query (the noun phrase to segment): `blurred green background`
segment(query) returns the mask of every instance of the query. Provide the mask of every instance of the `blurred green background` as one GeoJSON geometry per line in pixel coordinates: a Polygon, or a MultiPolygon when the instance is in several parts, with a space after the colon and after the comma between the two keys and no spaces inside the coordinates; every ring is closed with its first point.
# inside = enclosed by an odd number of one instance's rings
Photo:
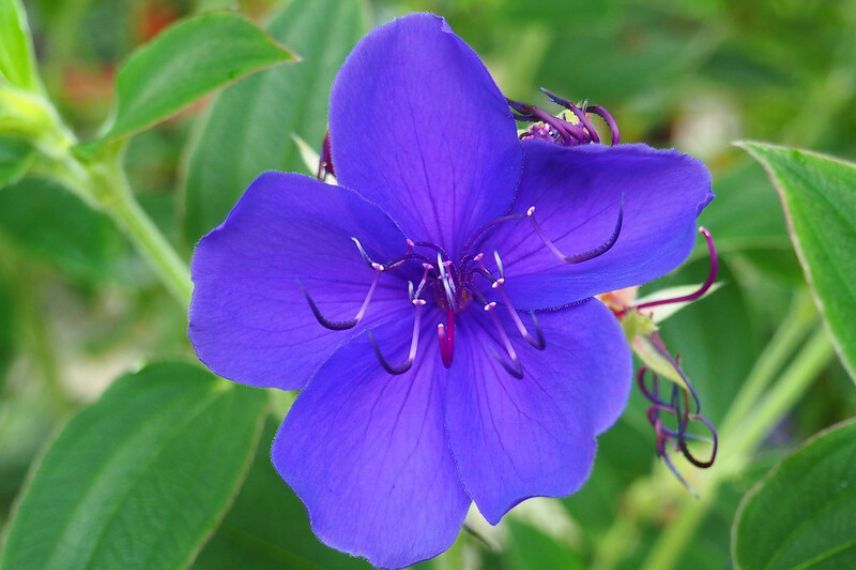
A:
{"type": "MultiPolygon", "coordinates": [[[[825,151],[844,158],[856,159],[856,2],[828,0],[651,0],[634,2],[546,0],[373,0],[365,5],[371,26],[407,12],[430,11],[446,16],[455,30],[481,54],[507,96],[546,106],[536,88],[544,86],[571,99],[605,105],[619,121],[623,142],[643,141],[658,147],[674,147],[703,159],[712,170],[718,197],[701,218],[721,248],[724,288],[665,323],[663,335],[700,391],[706,415],[719,423],[766,342],[795,304],[805,303],[804,278],[792,250],[779,200],[762,169],[731,143],[741,139],[756,139],[825,151]]],[[[4,520],[37,452],[63,417],[96,397],[114,377],[145,359],[193,356],[185,336],[186,317],[111,221],[50,182],[27,180],[0,191],[0,521],[4,520]]],[[[522,509],[496,529],[476,528],[481,538],[465,532],[467,567],[522,569],[609,567],[636,568],[670,518],[675,483],[655,465],[653,434],[644,419],[644,402],[636,395],[624,419],[602,439],[594,477],[582,492],[564,501],[541,501],[522,509]],[[663,506],[656,495],[642,498],[647,516],[636,517],[635,482],[642,481],[653,471],[663,484],[663,506]]],[[[44,80],[65,119],[84,136],[93,134],[111,109],[115,68],[133,49],[179,18],[209,8],[234,8],[264,24],[281,3],[268,0],[25,0],[44,80]]],[[[724,488],[678,567],[726,569],[730,524],[740,496],[774,458],[818,430],[856,413],[856,391],[836,360],[821,374],[793,413],[769,438],[757,463],[724,488]]],[[[196,232],[186,226],[184,190],[190,154],[212,102],[208,100],[132,140],[125,163],[143,207],[184,255],[190,256],[196,232]]],[[[702,281],[707,271],[706,249],[700,244],[687,266],[649,288],[702,281]]],[[[261,462],[253,475],[281,495],[295,517],[303,517],[299,504],[261,462]]],[[[353,567],[348,559],[319,553],[318,568],[353,567]]],[[[312,542],[304,518],[282,531],[312,542]]],[[[206,549],[199,567],[216,567],[217,553],[206,549]]],[[[317,133],[301,133],[313,147],[321,146],[317,133]]],[[[329,85],[310,95],[324,105],[329,85]]]]}

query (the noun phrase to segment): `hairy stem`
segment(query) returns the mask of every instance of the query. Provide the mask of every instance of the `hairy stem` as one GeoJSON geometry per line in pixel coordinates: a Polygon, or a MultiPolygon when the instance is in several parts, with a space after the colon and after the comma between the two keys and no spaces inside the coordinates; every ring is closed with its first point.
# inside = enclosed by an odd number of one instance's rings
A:
{"type": "Polygon", "coordinates": [[[135,246],[171,293],[187,308],[193,290],[187,265],[139,205],[134,197],[121,162],[126,141],[115,141],[103,147],[95,156],[83,158],[74,153],[74,148],[77,140],[74,134],[64,123],[51,102],[43,97],[29,94],[34,110],[31,114],[41,118],[39,124],[41,130],[35,142],[41,157],[34,168],[35,173],[56,178],[77,194],[89,205],[110,215],[135,246]]]}
{"type": "Polygon", "coordinates": [[[115,199],[105,209],[121,227],[173,295],[186,307],[189,306],[192,286],[187,266],[133,197],[133,195],[123,171],[119,167],[115,174],[114,182],[116,191],[114,195],[115,199]]]}

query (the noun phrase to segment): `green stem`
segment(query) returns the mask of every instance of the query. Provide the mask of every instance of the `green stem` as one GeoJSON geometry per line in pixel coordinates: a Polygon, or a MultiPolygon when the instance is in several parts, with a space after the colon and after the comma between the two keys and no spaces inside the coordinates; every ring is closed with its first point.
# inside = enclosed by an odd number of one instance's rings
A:
{"type": "MultiPolygon", "coordinates": [[[[834,348],[824,327],[819,327],[811,337],[800,353],[783,374],[776,385],[740,430],[740,437],[736,439],[736,444],[730,448],[729,454],[732,459],[727,465],[739,464],[760,444],[771,428],[775,427],[803,394],[809,385],[834,357],[834,348]]],[[[727,474],[730,470],[724,469],[722,473],[727,474]]]]}
{"type": "Polygon", "coordinates": [[[705,488],[701,493],[699,499],[685,503],[678,515],[668,524],[670,525],[660,537],[644,563],[641,570],[669,570],[675,567],[687,544],[695,534],[696,530],[703,520],[709,508],[713,503],[718,486],[714,483],[705,488]]]}
{"type": "Polygon", "coordinates": [[[804,292],[797,295],[788,314],[762,353],[744,382],[721,425],[720,432],[722,441],[729,441],[735,431],[747,417],[768,385],[775,379],[775,375],[781,368],[807,333],[818,321],[816,311],[810,297],[804,292]]]}
{"type": "Polygon", "coordinates": [[[778,382],[740,429],[739,436],[733,446],[722,448],[728,462],[714,468],[699,490],[701,496],[699,500],[684,504],[678,515],[660,537],[643,565],[643,570],[671,570],[675,566],[715,499],[719,484],[744,466],[750,455],[772,428],[776,426],[792,407],[810,384],[827,365],[834,355],[834,350],[825,330],[821,327],[813,335],[781,376],[778,382]]]}
{"type": "Polygon", "coordinates": [[[107,204],[105,209],[123,229],[169,290],[185,307],[189,306],[192,289],[192,285],[187,265],[179,256],[134,198],[122,168],[118,166],[111,177],[113,192],[111,192],[113,200],[107,204]]]}
{"type": "Polygon", "coordinates": [[[125,140],[114,141],[101,147],[94,156],[82,158],[74,153],[76,137],[63,121],[51,102],[43,96],[0,88],[0,99],[5,100],[11,126],[25,131],[32,136],[41,157],[34,167],[34,172],[58,179],[75,192],[89,205],[109,214],[124,231],[170,291],[185,307],[189,306],[192,287],[188,267],[136,201],[121,164],[125,140]]]}

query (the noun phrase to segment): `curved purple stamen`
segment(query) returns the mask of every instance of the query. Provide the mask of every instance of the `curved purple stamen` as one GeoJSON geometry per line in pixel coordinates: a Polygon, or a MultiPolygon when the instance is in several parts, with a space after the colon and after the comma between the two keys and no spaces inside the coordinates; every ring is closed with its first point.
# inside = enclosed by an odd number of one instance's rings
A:
{"type": "Polygon", "coordinates": [[[611,114],[609,113],[607,109],[599,105],[591,105],[585,107],[584,111],[587,112],[593,113],[601,117],[607,125],[611,134],[611,145],[613,146],[620,143],[620,132],[617,123],[611,114]]]}
{"type": "Polygon", "coordinates": [[[522,103],[509,99],[507,99],[509,106],[516,112],[515,119],[519,121],[534,122],[540,121],[549,125],[562,138],[564,143],[568,146],[575,146],[579,144],[583,144],[591,141],[590,135],[584,130],[574,125],[567,121],[560,119],[533,105],[522,103]]]}
{"type": "Polygon", "coordinates": [[[637,383],[643,395],[651,402],[646,415],[655,432],[657,454],[682,484],[692,492],[695,493],[673,463],[669,455],[667,444],[674,439],[677,449],[693,465],[700,468],[708,468],[714,464],[718,450],[718,436],[714,425],[709,419],[697,413],[689,413],[688,408],[689,402],[687,393],[674,383],[671,387],[670,402],[664,401],[659,394],[659,378],[656,373],[643,366],[637,373],[637,383]],[[692,440],[706,442],[712,445],[710,456],[706,459],[700,459],[692,453],[687,442],[692,440]],[[711,437],[700,436],[687,432],[691,422],[700,422],[710,431],[711,437]],[[672,415],[677,423],[677,430],[664,427],[660,414],[665,413],[672,415]],[[645,383],[645,377],[650,372],[652,380],[651,388],[645,383]]]}
{"type": "Polygon", "coordinates": [[[572,123],[563,117],[557,117],[533,105],[507,99],[508,104],[514,112],[514,117],[517,121],[540,123],[547,125],[546,129],[550,133],[528,132],[521,135],[521,139],[534,138],[541,139],[552,136],[552,141],[568,146],[592,143],[597,144],[601,142],[600,137],[588,115],[589,113],[599,116],[606,124],[609,129],[611,138],[611,145],[620,144],[620,133],[616,122],[612,116],[603,106],[584,103],[581,107],[541,86],[540,91],[554,103],[561,106],[574,114],[578,123],[572,123]]]}
{"type": "Polygon", "coordinates": [[[527,211],[527,216],[529,217],[535,231],[551,252],[564,262],[570,264],[578,264],[598,257],[608,252],[616,243],[622,228],[623,220],[624,195],[622,193],[616,223],[612,234],[606,242],[588,251],[578,254],[567,255],[563,253],[547,235],[535,218],[535,206],[530,207],[527,211]]]}
{"type": "Polygon", "coordinates": [[[484,305],[484,310],[489,314],[506,352],[512,364],[508,363],[492,349],[489,349],[492,355],[505,370],[512,376],[521,380],[524,376],[524,372],[516,352],[510,340],[494,310],[497,304],[495,301],[484,305]]]}
{"type": "Polygon", "coordinates": [[[697,421],[705,425],[710,432],[711,438],[705,438],[698,436],[690,438],[689,434],[685,434],[678,441],[679,448],[686,459],[695,466],[701,468],[709,468],[714,464],[718,450],[718,435],[714,425],[710,420],[703,416],[696,414],[690,414],[690,419],[697,421]],[[712,445],[711,452],[709,458],[705,460],[700,460],[693,455],[686,444],[686,439],[695,439],[705,441],[709,441],[712,445]]]}
{"type": "Polygon", "coordinates": [[[299,280],[298,284],[305,297],[316,320],[324,327],[330,330],[340,331],[354,328],[364,317],[369,304],[377,286],[383,266],[375,267],[375,275],[365,298],[354,318],[342,321],[335,321],[324,317],[314,300],[304,286],[299,280]]]}
{"type": "Polygon", "coordinates": [[[519,332],[522,337],[532,346],[538,350],[544,350],[546,347],[546,341],[541,327],[535,312],[531,310],[529,313],[535,329],[535,335],[533,336],[522,321],[510,298],[504,289],[505,279],[505,274],[503,262],[498,252],[494,250],[494,257],[499,277],[495,278],[485,266],[483,260],[484,256],[480,253],[473,258],[473,261],[478,264],[475,273],[484,276],[491,284],[491,288],[495,290],[501,298],[504,306],[519,332]]]}
{"type": "Polygon", "coordinates": [[[573,113],[584,127],[593,143],[600,143],[599,135],[593,125],[589,120],[584,111],[570,101],[559,96],[543,87],[538,89],[553,102],[569,110],[573,113]]]}
{"type": "Polygon", "coordinates": [[[479,240],[493,227],[509,221],[513,221],[523,219],[527,217],[525,213],[521,214],[514,214],[498,217],[484,224],[473,233],[466,243],[463,249],[464,253],[461,259],[461,263],[464,267],[474,257],[470,254],[476,246],[479,245],[479,240]]]}
{"type": "Polygon", "coordinates": [[[415,361],[418,344],[421,321],[421,308],[426,302],[420,299],[414,299],[412,302],[415,308],[414,322],[410,347],[407,359],[401,365],[394,365],[389,362],[382,353],[380,348],[371,330],[367,331],[367,335],[379,362],[386,372],[392,375],[400,375],[406,373],[412,366],[415,361]]]}
{"type": "Polygon", "coordinates": [[[670,304],[694,301],[704,296],[715,282],[718,272],[718,257],[713,238],[710,232],[705,227],[700,227],[699,231],[705,238],[708,248],[710,256],[710,269],[707,277],[704,283],[695,291],[689,294],[677,297],[646,302],[630,307],[637,310],[670,304]]]}

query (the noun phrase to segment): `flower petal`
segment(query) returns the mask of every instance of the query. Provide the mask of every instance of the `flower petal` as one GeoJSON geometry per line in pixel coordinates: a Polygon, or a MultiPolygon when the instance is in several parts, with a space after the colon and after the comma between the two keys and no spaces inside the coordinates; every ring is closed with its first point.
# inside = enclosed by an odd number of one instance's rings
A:
{"type": "MultiPolygon", "coordinates": [[[[563,310],[539,315],[546,341],[546,349],[540,352],[525,343],[514,341],[524,372],[522,380],[512,376],[502,368],[488,351],[488,345],[504,355],[491,324],[481,321],[472,326],[473,319],[462,319],[454,365],[450,370],[446,398],[446,421],[451,447],[467,492],[490,523],[496,524],[508,510],[521,501],[534,496],[564,496],[575,492],[588,477],[594,460],[596,435],[611,426],[626,405],[631,383],[631,356],[617,321],[599,301],[592,300],[563,310]]],[[[505,323],[509,336],[514,329],[505,323]]]]}
{"type": "Polygon", "coordinates": [[[519,177],[522,157],[514,122],[504,97],[477,56],[438,16],[419,14],[397,19],[366,36],[347,59],[334,85],[331,101],[330,130],[334,166],[338,180],[388,212],[399,223],[408,238],[440,244],[455,254],[474,230],[488,220],[501,215],[510,206],[519,177]]]}
{"type": "Polygon", "coordinates": [[[189,336],[201,361],[217,374],[245,384],[286,389],[300,389],[319,365],[339,346],[368,326],[407,315],[411,310],[402,278],[383,273],[361,325],[349,331],[332,331],[319,324],[301,290],[300,283],[311,293],[323,315],[333,321],[354,318],[366,296],[376,273],[362,257],[350,237],[357,237],[370,255],[383,262],[400,255],[406,247],[404,237],[390,219],[377,208],[346,189],[326,185],[305,176],[271,172],[256,178],[224,222],[201,240],[193,257],[192,274],[195,285],[191,306],[189,336]]]}
{"type": "MultiPolygon", "coordinates": [[[[445,373],[435,351],[420,346],[421,355],[408,373],[393,377],[380,368],[365,334],[338,350],[322,367],[296,401],[277,435],[271,455],[278,471],[306,505],[315,534],[329,546],[367,559],[380,568],[400,568],[437,555],[450,547],[459,532],[470,502],[463,490],[445,438],[442,414],[445,373]]],[[[411,321],[386,326],[378,335],[380,346],[390,358],[407,353],[411,321]]]]}
{"type": "Polygon", "coordinates": [[[569,148],[538,141],[521,142],[524,152],[524,173],[512,213],[520,214],[535,205],[535,218],[548,236],[564,254],[578,254],[589,251],[608,241],[613,232],[623,197],[623,225],[617,241],[607,253],[575,265],[568,265],[550,252],[527,219],[506,223],[490,238],[488,247],[498,249],[508,272],[507,290],[518,307],[532,309],[557,307],[601,293],[643,283],[663,275],[678,266],[690,254],[696,234],[697,217],[713,197],[709,172],[701,162],[675,151],[656,150],[641,144],[612,146],[591,145],[569,148]]]}

